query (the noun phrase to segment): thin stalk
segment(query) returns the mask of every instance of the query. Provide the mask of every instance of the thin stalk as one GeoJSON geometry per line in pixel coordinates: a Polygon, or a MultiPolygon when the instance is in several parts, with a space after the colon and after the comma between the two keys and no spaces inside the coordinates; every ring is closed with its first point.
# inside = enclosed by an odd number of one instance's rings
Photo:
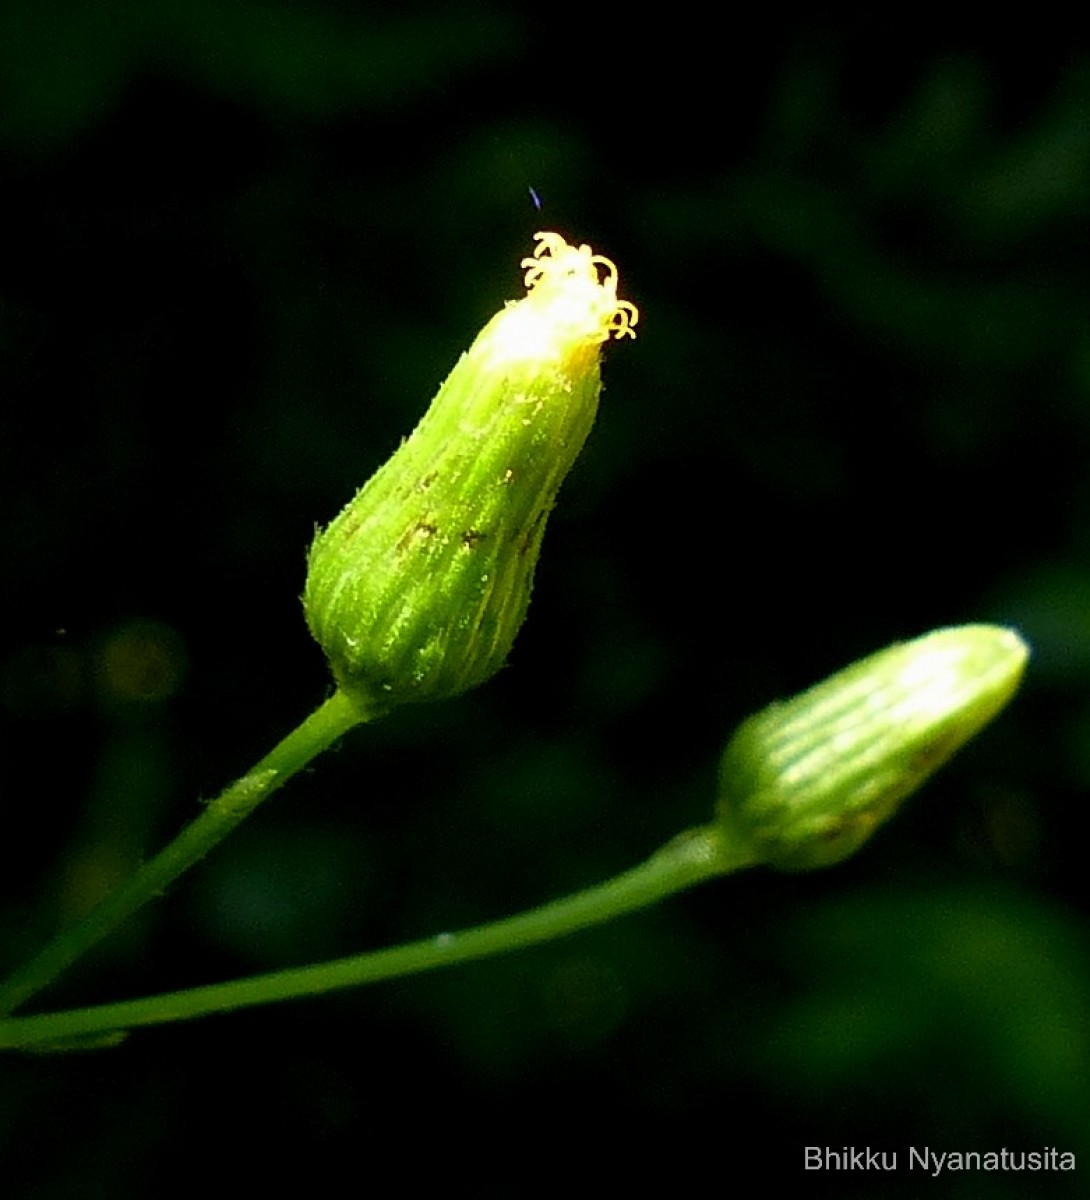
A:
{"type": "Polygon", "coordinates": [[[494,955],[564,936],[650,905],[680,890],[754,864],[749,849],[729,842],[721,827],[710,826],[689,831],[670,841],[644,863],[605,882],[524,913],[456,933],[446,933],[402,945],[296,969],[280,971],[236,981],[98,1006],[0,1021],[0,1048],[46,1048],[87,1038],[96,1039],[136,1027],[192,1019],[209,1014],[319,994],[424,972],[494,955]]]}
{"type": "Polygon", "coordinates": [[[244,820],[266,798],[355,725],[368,719],[368,713],[338,690],[250,770],[213,800],[171,843],[98,904],[82,921],[63,931],[37,955],[0,985],[0,1016],[4,1016],[51,983],[65,969],[110,933],[121,921],[165,889],[244,820]]]}

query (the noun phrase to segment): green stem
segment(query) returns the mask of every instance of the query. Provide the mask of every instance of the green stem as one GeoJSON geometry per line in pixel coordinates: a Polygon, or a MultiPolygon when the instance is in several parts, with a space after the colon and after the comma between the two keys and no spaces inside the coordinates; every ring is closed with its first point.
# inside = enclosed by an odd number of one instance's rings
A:
{"type": "Polygon", "coordinates": [[[226,836],[267,797],[356,724],[369,719],[364,710],[338,690],[247,773],[218,796],[169,845],[96,906],[81,922],[59,934],[52,942],[0,986],[0,1016],[6,1015],[53,981],[67,967],[107,935],[121,921],[168,886],[226,836]]]}
{"type": "Polygon", "coordinates": [[[449,966],[554,939],[647,906],[691,885],[754,864],[749,850],[730,843],[719,826],[709,826],[689,831],[672,840],[644,863],[601,884],[527,912],[458,933],[446,933],[407,944],[306,967],[276,972],[241,980],[113,1004],[0,1021],[0,1048],[40,1045],[102,1035],[139,1026],[191,1019],[212,1013],[324,993],[449,966]]]}

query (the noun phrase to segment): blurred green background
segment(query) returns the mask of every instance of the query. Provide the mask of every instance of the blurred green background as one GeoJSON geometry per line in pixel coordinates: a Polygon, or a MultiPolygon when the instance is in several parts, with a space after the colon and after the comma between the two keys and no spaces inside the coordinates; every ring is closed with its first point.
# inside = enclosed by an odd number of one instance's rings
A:
{"type": "Polygon", "coordinates": [[[346,1168],[361,1195],[380,1171],[435,1172],[481,1197],[532,1194],[554,1178],[579,1195],[599,1176],[617,1189],[663,1162],[678,1190],[712,1166],[725,1194],[746,1173],[821,1197],[917,1197],[922,1176],[803,1172],[803,1147],[1074,1150],[1078,1175],[955,1175],[925,1186],[946,1197],[1079,1196],[1090,1161],[1090,958],[1083,822],[1090,758],[1090,60],[1059,35],[978,35],[747,14],[735,41],[701,18],[562,4],[8,0],[0,13],[0,569],[7,615],[0,628],[0,966],[13,965],[159,845],[324,696],[328,681],[298,605],[307,543],[411,428],[460,352],[503,301],[516,296],[534,230],[551,227],[614,258],[642,315],[639,340],[609,352],[600,421],[550,523],[531,612],[506,671],[478,693],[361,730],[273,801],[192,875],[37,1003],[42,1009],[183,987],[440,932],[520,909],[622,870],[710,811],[717,754],[738,719],[892,641],[960,620],[1010,622],[1034,645],[1030,675],[1016,704],[852,863],[806,877],[753,872],[603,929],[508,959],[344,995],[143,1032],[112,1052],[4,1059],[0,1075],[0,1189],[5,1197],[139,1198],[208,1184],[324,1190],[346,1168]]]}

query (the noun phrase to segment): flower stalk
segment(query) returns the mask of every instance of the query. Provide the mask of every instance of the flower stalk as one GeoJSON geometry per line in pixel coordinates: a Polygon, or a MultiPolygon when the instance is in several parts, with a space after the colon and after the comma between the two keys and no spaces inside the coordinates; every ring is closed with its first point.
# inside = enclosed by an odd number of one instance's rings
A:
{"type": "Polygon", "coordinates": [[[639,866],[591,888],[534,909],[472,929],[300,968],[120,1003],[0,1021],[0,1048],[65,1049],[113,1044],[128,1028],[191,1019],[223,1011],[320,994],[451,966],[559,938],[650,905],[693,885],[760,864],[795,870],[828,865],[856,851],[884,819],[944,761],[998,713],[1015,692],[1027,661],[1027,647],[1012,631],[989,626],[968,626],[938,631],[868,657],[796,697],[759,713],[741,725],[724,754],[720,800],[714,822],[679,834],[639,866]]]}

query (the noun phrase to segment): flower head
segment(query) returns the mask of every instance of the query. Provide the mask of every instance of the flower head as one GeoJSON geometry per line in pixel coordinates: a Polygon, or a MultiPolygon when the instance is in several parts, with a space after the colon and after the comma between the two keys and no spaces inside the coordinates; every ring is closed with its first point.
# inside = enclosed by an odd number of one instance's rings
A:
{"type": "Polygon", "coordinates": [[[852,854],[894,812],[900,803],[1005,706],[1020,683],[1029,650],[1014,631],[985,624],[942,629],[867,657],[799,695],[766,708],[744,722],[729,741],[720,766],[719,820],[753,845],[759,860],[787,869],[805,869],[833,864],[852,854]]]}
{"type": "Polygon", "coordinates": [[[526,296],[508,304],[492,318],[454,368],[413,433],[314,542],[310,552],[304,603],[309,627],[325,651],[339,686],[370,708],[451,696],[484,682],[502,666],[526,612],[545,523],[559,489],[592,427],[600,391],[599,359],[602,344],[611,338],[635,337],[636,307],[617,297],[617,268],[585,245],[572,247],[557,233],[537,233],[534,254],[524,260],[526,296]]]}

